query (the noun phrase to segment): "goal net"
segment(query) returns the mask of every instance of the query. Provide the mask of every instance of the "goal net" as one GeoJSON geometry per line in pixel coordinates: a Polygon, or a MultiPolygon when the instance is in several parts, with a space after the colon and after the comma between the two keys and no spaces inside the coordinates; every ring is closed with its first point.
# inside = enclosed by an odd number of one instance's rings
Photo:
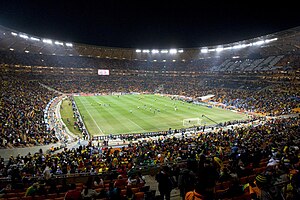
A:
{"type": "Polygon", "coordinates": [[[197,118],[189,118],[187,119],[183,119],[183,126],[188,127],[196,126],[201,125],[201,120],[203,119],[197,118]]]}

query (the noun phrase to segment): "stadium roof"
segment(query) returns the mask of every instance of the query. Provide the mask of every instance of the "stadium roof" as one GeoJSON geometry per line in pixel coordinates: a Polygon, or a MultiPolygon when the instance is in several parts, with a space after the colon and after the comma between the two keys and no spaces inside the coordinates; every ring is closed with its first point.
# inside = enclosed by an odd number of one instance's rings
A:
{"type": "Polygon", "coordinates": [[[7,28],[3,26],[0,26],[0,50],[7,51],[11,51],[25,53],[64,56],[79,56],[101,58],[127,60],[134,60],[156,62],[175,62],[179,61],[188,62],[201,59],[214,58],[226,56],[229,57],[237,56],[242,57],[247,57],[253,54],[261,56],[276,55],[295,53],[299,53],[300,47],[300,26],[286,30],[246,40],[226,44],[222,44],[211,46],[192,48],[168,49],[143,49],[121,48],[108,47],[75,43],[71,43],[67,41],[59,41],[54,38],[44,38],[32,35],[7,28]]]}

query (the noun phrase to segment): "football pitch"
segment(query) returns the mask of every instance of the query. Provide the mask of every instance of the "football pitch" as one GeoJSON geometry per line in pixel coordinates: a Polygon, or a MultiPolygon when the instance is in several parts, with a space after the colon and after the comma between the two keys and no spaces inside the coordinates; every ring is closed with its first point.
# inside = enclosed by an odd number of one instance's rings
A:
{"type": "Polygon", "coordinates": [[[183,119],[199,118],[202,125],[210,125],[215,123],[202,116],[204,115],[218,123],[233,120],[247,119],[246,115],[237,113],[231,111],[218,108],[210,108],[206,106],[189,103],[178,100],[173,100],[169,97],[157,95],[116,95],[114,96],[78,96],[74,97],[76,103],[79,111],[82,117],[86,127],[90,134],[94,136],[114,134],[136,133],[140,133],[162,131],[167,131],[170,127],[173,131],[174,129],[189,128],[183,125],[183,119]]]}

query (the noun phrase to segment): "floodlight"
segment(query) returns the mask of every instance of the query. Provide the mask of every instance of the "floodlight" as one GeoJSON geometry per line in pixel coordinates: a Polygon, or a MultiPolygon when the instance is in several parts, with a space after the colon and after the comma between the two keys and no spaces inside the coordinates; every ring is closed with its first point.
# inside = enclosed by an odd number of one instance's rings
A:
{"type": "Polygon", "coordinates": [[[170,49],[169,53],[172,54],[176,54],[177,53],[177,49],[170,49]]]}
{"type": "Polygon", "coordinates": [[[255,45],[261,45],[265,43],[263,40],[258,41],[251,44],[255,45]]]}
{"type": "Polygon", "coordinates": [[[240,44],[236,45],[235,45],[231,48],[235,49],[239,49],[242,48],[242,45],[240,44]]]}
{"type": "Polygon", "coordinates": [[[55,44],[58,45],[62,45],[63,47],[64,44],[62,42],[56,41],[55,40],[55,44]]]}
{"type": "Polygon", "coordinates": [[[66,43],[64,44],[68,47],[73,47],[73,44],[71,43],[66,43]]]}
{"type": "Polygon", "coordinates": [[[141,50],[140,49],[136,49],[136,53],[141,53],[141,50]]]}
{"type": "Polygon", "coordinates": [[[13,36],[17,36],[18,34],[14,32],[12,32],[11,33],[13,36]]]}
{"type": "Polygon", "coordinates": [[[141,52],[145,53],[149,53],[151,51],[146,49],[141,52]]]}
{"type": "Polygon", "coordinates": [[[31,40],[36,41],[40,41],[40,39],[35,37],[30,37],[31,40]]]}
{"type": "Polygon", "coordinates": [[[229,50],[233,48],[230,46],[228,47],[223,48],[223,50],[229,50]]]}
{"type": "Polygon", "coordinates": [[[156,53],[159,53],[159,50],[154,49],[150,52],[154,54],[156,53]]]}
{"type": "Polygon", "coordinates": [[[42,40],[44,43],[51,44],[52,44],[52,40],[48,39],[44,39],[42,40]]]}
{"type": "Polygon", "coordinates": [[[202,48],[201,51],[201,53],[208,53],[208,48],[202,48]]]}
{"type": "Polygon", "coordinates": [[[19,34],[19,37],[26,39],[30,38],[28,36],[23,34],[19,34]]]}
{"type": "Polygon", "coordinates": [[[219,47],[215,49],[217,50],[215,51],[219,52],[224,50],[224,48],[223,47],[219,47]]]}
{"type": "Polygon", "coordinates": [[[168,53],[168,50],[162,50],[159,52],[164,53],[168,53]]]}
{"type": "Polygon", "coordinates": [[[265,41],[266,43],[274,41],[275,41],[279,38],[273,38],[271,39],[266,39],[265,41]]]}

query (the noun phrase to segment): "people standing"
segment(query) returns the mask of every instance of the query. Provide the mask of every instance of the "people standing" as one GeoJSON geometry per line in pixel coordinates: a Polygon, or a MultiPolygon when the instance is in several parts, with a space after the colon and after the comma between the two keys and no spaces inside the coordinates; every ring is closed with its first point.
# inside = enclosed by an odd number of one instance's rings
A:
{"type": "Polygon", "coordinates": [[[164,200],[170,200],[170,194],[172,190],[172,183],[170,177],[170,168],[167,166],[163,166],[161,171],[157,174],[155,178],[158,183],[158,189],[160,193],[161,199],[164,200]]]}

